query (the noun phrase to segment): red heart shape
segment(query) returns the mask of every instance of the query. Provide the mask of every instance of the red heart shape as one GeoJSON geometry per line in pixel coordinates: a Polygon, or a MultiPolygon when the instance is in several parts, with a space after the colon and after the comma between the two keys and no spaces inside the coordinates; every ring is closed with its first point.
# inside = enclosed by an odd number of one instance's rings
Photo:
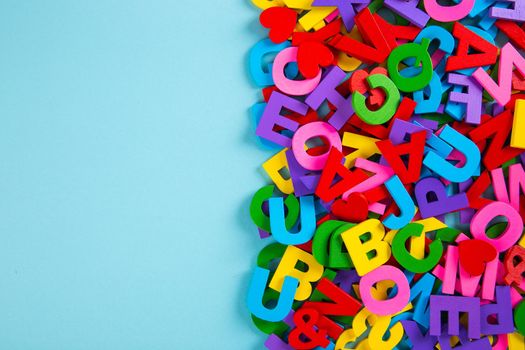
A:
{"type": "Polygon", "coordinates": [[[320,66],[325,67],[331,65],[334,61],[334,56],[331,50],[322,43],[315,41],[308,41],[300,44],[297,53],[297,59],[298,69],[305,78],[310,79],[315,77],[319,74],[320,66]]]}
{"type": "Polygon", "coordinates": [[[485,268],[485,263],[491,262],[493,260],[497,258],[497,250],[488,242],[476,239],[462,241],[458,244],[459,258],[459,262],[466,272],[473,276],[480,276],[483,272],[485,268]]]}
{"type": "Polygon", "coordinates": [[[259,18],[261,25],[269,29],[269,37],[271,41],[278,44],[287,40],[292,34],[296,25],[297,19],[297,12],[289,8],[283,7],[271,7],[262,12],[259,18]]]}
{"type": "Polygon", "coordinates": [[[525,80],[519,72],[518,70],[514,70],[512,74],[512,88],[516,90],[525,90],[525,80]]]}
{"type": "Polygon", "coordinates": [[[369,92],[369,101],[372,106],[380,106],[385,102],[386,96],[383,90],[379,88],[373,89],[370,90],[369,86],[365,79],[370,75],[379,74],[387,75],[387,70],[382,67],[377,67],[372,70],[368,72],[362,69],[354,72],[349,79],[350,89],[351,92],[357,91],[364,95],[365,92],[369,92]]]}
{"type": "Polygon", "coordinates": [[[342,199],[336,200],[332,205],[331,210],[333,215],[345,221],[350,222],[357,223],[366,220],[368,216],[368,201],[364,194],[355,192],[348,196],[346,201],[342,199]]]}

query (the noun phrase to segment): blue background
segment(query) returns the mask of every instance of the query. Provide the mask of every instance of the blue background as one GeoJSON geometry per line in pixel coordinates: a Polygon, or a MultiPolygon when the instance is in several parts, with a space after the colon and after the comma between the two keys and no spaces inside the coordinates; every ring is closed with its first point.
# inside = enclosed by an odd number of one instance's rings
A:
{"type": "Polygon", "coordinates": [[[255,147],[247,110],[258,99],[259,91],[249,82],[245,61],[250,47],[266,33],[257,24],[258,10],[246,0],[225,1],[123,0],[1,0],[0,11],[0,348],[13,350],[146,349],[261,349],[264,338],[252,325],[244,302],[248,282],[258,250],[263,246],[248,216],[248,205],[252,194],[266,182],[259,166],[269,155],[255,147]]]}

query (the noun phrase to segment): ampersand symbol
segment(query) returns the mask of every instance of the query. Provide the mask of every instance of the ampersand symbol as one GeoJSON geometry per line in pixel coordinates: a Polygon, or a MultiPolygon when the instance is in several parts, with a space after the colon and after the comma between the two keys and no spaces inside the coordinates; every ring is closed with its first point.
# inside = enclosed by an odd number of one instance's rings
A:
{"type": "Polygon", "coordinates": [[[523,274],[525,271],[525,249],[520,246],[516,245],[511,248],[507,253],[505,257],[504,264],[506,269],[508,273],[505,277],[505,282],[509,285],[513,284],[511,283],[521,284],[523,280],[523,274]],[[515,260],[519,260],[516,265],[515,260]]]}
{"type": "Polygon", "coordinates": [[[325,348],[331,343],[326,337],[327,335],[327,329],[320,329],[317,323],[319,316],[319,312],[313,309],[298,309],[295,313],[293,318],[296,328],[291,331],[288,338],[289,344],[295,349],[301,350],[304,349],[312,349],[318,346],[325,348]],[[318,331],[313,327],[317,325],[318,331]],[[305,335],[302,338],[301,335],[305,335]]]}

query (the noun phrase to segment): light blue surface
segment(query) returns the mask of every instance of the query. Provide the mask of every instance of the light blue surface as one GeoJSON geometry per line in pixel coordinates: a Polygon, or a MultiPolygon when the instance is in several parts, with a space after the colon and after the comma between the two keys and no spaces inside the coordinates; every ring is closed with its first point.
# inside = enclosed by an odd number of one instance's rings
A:
{"type": "Polygon", "coordinates": [[[2,0],[0,8],[0,349],[23,350],[261,349],[264,338],[251,324],[244,300],[249,277],[262,244],[248,216],[249,197],[266,182],[258,167],[269,154],[258,149],[252,137],[247,111],[259,94],[246,75],[247,50],[265,34],[257,25],[258,11],[246,0],[225,1],[135,0],[2,0]]]}

